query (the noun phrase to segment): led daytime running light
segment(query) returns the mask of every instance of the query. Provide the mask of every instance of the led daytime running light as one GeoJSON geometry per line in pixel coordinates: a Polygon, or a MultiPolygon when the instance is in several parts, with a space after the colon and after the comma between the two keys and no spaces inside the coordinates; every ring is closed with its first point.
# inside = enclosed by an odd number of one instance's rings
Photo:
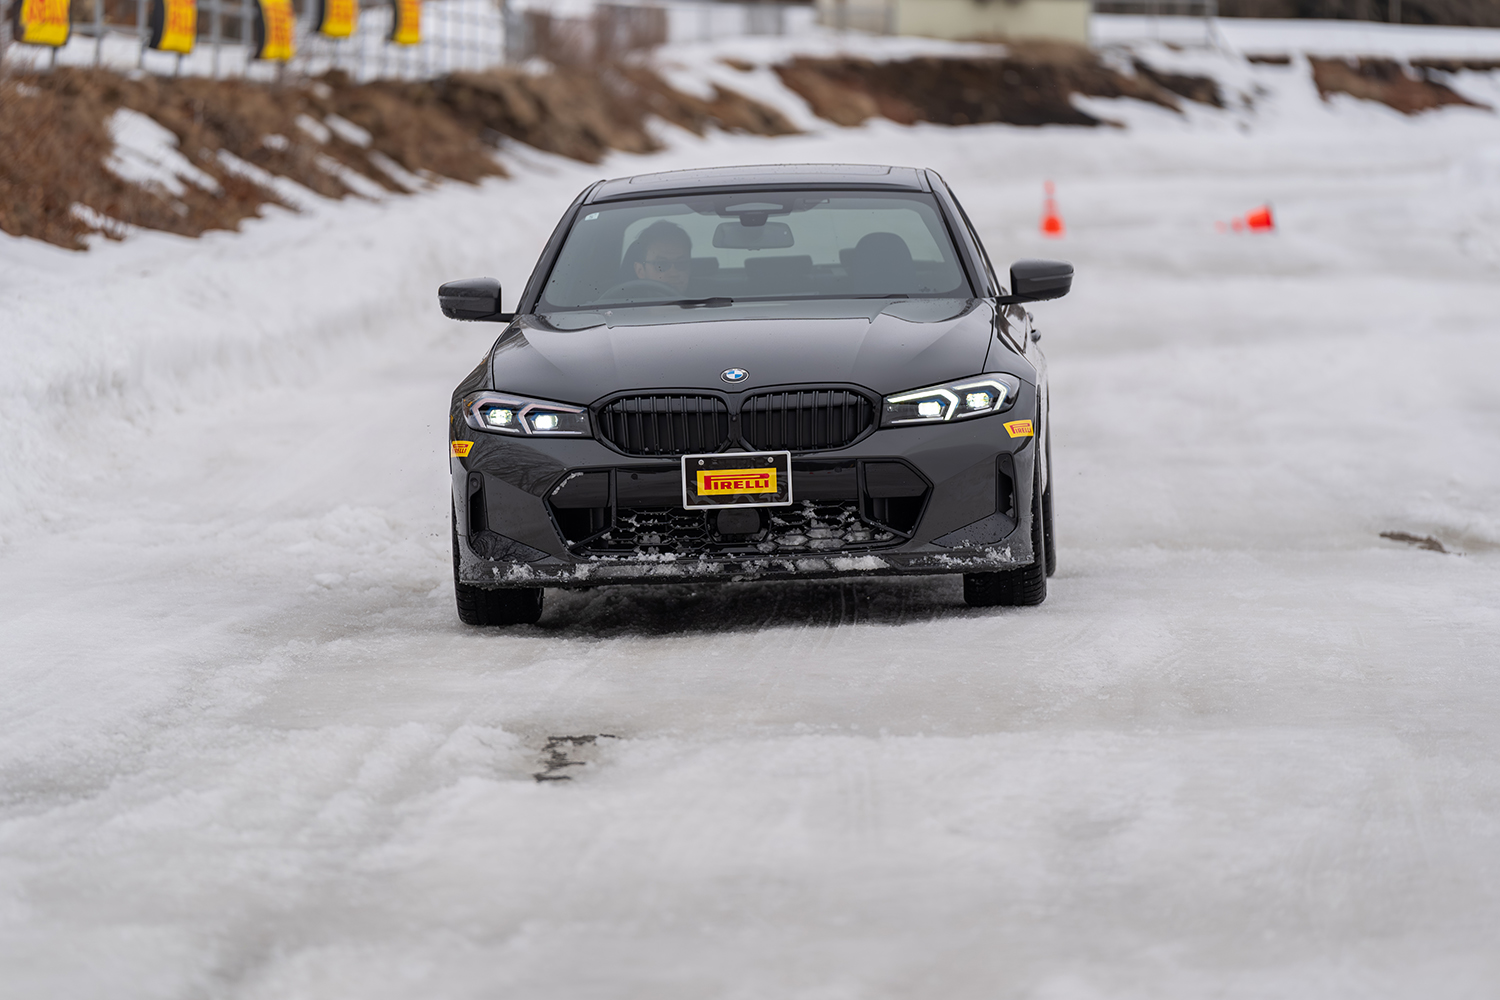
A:
{"type": "Polygon", "coordinates": [[[572,405],[505,395],[485,393],[476,396],[467,401],[464,407],[465,421],[475,430],[527,436],[592,436],[586,408],[572,405]]]}
{"type": "Polygon", "coordinates": [[[945,422],[992,414],[1008,409],[1013,403],[1019,389],[1019,381],[1010,376],[986,376],[890,395],[883,400],[882,426],[897,426],[945,422]]]}

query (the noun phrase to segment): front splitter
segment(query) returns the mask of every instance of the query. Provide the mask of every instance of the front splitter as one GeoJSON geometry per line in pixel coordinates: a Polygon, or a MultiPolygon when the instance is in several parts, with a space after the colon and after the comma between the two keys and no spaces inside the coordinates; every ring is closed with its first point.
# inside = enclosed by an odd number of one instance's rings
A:
{"type": "Polygon", "coordinates": [[[854,553],[804,554],[730,558],[708,555],[666,555],[622,558],[604,557],[583,558],[574,564],[551,560],[530,563],[505,563],[477,560],[464,566],[459,577],[464,583],[487,588],[541,587],[578,588],[602,585],[698,582],[740,582],[773,579],[819,579],[909,575],[931,575],[1014,570],[1034,561],[1028,545],[1009,544],[947,553],[854,553]]]}

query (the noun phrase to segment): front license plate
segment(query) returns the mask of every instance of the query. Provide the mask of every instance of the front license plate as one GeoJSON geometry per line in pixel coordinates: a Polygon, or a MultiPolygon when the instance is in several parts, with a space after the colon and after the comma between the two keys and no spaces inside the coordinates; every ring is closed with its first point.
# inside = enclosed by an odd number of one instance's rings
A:
{"type": "Polygon", "coordinates": [[[683,456],[683,505],[687,508],[747,507],[788,505],[793,502],[790,474],[790,451],[761,453],[721,453],[683,456]]]}

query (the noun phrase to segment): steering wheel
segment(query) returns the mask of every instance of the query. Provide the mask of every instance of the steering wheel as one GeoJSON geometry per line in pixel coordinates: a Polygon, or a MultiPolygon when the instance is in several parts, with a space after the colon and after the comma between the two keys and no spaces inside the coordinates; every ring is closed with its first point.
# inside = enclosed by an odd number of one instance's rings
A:
{"type": "Polygon", "coordinates": [[[674,300],[682,298],[684,293],[665,283],[643,278],[635,278],[616,284],[600,295],[596,301],[603,302],[622,300],[630,301],[637,300],[670,299],[674,300]]]}

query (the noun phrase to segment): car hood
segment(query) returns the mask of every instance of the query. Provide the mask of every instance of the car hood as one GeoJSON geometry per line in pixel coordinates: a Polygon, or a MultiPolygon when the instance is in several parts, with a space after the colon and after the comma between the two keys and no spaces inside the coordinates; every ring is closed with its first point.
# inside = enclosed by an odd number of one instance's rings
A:
{"type": "Polygon", "coordinates": [[[496,344],[492,359],[492,385],[502,391],[585,405],[614,392],[644,389],[708,389],[724,392],[742,392],[796,383],[851,383],[885,394],[980,373],[994,338],[994,308],[982,299],[817,301],[801,303],[737,303],[729,308],[637,307],[521,316],[496,344]],[[750,373],[742,383],[727,384],[720,374],[733,367],[750,373]]]}

